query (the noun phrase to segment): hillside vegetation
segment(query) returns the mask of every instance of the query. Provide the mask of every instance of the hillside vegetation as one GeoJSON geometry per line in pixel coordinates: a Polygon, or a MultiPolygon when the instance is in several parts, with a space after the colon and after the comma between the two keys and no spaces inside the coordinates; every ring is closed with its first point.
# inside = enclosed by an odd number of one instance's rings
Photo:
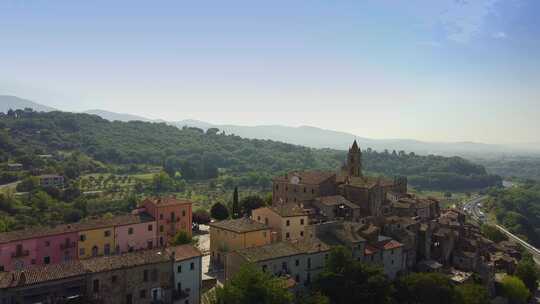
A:
{"type": "MultiPolygon", "coordinates": [[[[145,166],[163,166],[168,173],[180,172],[185,180],[203,180],[217,177],[221,169],[236,176],[250,174],[262,179],[262,183],[269,183],[271,176],[295,169],[312,169],[335,170],[340,167],[345,158],[345,151],[325,149],[315,149],[267,140],[246,139],[222,132],[217,129],[210,129],[205,132],[196,128],[185,128],[181,129],[161,123],[138,122],[111,122],[94,115],[59,112],[38,113],[29,111],[17,111],[1,118],[0,148],[0,159],[6,160],[11,158],[22,163],[29,169],[33,166],[37,154],[56,154],[76,151],[88,156],[95,161],[118,170],[136,171],[145,166]]],[[[427,189],[434,188],[447,190],[486,187],[500,183],[500,177],[487,174],[484,168],[458,157],[425,156],[392,151],[377,152],[367,148],[364,154],[364,166],[368,172],[390,176],[397,175],[409,175],[411,184],[427,189]]]]}
{"type": "Polygon", "coordinates": [[[499,223],[514,233],[527,240],[537,247],[540,246],[540,216],[540,183],[536,182],[530,182],[506,189],[494,189],[489,192],[491,198],[488,206],[495,215],[499,223]]]}

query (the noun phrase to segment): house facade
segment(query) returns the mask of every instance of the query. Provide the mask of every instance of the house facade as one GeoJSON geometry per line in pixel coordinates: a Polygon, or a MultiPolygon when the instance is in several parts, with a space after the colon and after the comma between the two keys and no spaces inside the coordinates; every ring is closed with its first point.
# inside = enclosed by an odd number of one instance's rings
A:
{"type": "Polygon", "coordinates": [[[185,200],[181,200],[174,197],[170,197],[160,198],[147,198],[142,204],[143,208],[157,221],[157,238],[158,246],[165,246],[170,243],[179,231],[184,231],[191,236],[192,230],[192,202],[185,200]]]}
{"type": "Polygon", "coordinates": [[[256,221],[270,227],[275,234],[278,241],[287,240],[301,239],[305,237],[305,233],[306,227],[309,223],[309,218],[307,212],[299,204],[291,203],[286,203],[282,204],[277,204],[273,206],[259,208],[253,210],[251,218],[256,221]]]}
{"type": "Polygon", "coordinates": [[[226,220],[209,224],[210,228],[210,250],[212,263],[218,267],[224,264],[227,253],[237,250],[247,248],[265,245],[271,243],[271,228],[268,226],[248,218],[239,218],[241,219],[226,220]]]}
{"type": "Polygon", "coordinates": [[[173,295],[173,300],[182,304],[199,304],[200,300],[202,283],[202,253],[194,247],[190,245],[180,245],[168,249],[173,259],[173,264],[172,271],[174,276],[173,295]]]}

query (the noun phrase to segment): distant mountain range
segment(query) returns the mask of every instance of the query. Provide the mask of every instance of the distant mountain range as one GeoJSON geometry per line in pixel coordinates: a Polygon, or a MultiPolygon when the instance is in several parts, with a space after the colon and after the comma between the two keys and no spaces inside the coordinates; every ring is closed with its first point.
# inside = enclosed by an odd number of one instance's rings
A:
{"type": "MultiPolygon", "coordinates": [[[[480,156],[487,157],[509,154],[540,154],[540,143],[531,143],[519,145],[500,145],[469,142],[454,142],[450,143],[438,142],[427,142],[410,139],[372,139],[358,136],[350,133],[318,128],[310,126],[293,127],[278,125],[245,126],[235,125],[222,125],[196,120],[189,119],[178,121],[155,120],[140,116],[96,109],[83,112],[96,115],[108,120],[131,121],[162,122],[181,128],[185,126],[200,128],[204,130],[211,128],[217,128],[229,134],[233,134],[247,138],[267,139],[316,148],[330,148],[344,150],[356,139],[359,144],[363,149],[370,148],[380,151],[385,150],[401,150],[423,154],[434,154],[448,156],[457,155],[467,157],[476,157],[480,156]]],[[[10,107],[11,109],[30,107],[38,111],[51,111],[56,109],[13,96],[0,95],[0,111],[6,112],[10,107]]]]}
{"type": "Polygon", "coordinates": [[[12,110],[18,109],[31,108],[36,111],[42,112],[47,112],[56,110],[57,109],[47,106],[28,100],[20,98],[15,96],[5,95],[0,95],[0,112],[6,113],[10,109],[14,109],[12,110]]]}

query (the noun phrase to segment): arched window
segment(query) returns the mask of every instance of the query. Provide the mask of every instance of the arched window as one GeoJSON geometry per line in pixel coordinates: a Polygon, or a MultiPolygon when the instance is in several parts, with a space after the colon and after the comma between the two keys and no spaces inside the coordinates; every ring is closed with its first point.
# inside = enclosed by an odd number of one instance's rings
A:
{"type": "Polygon", "coordinates": [[[94,256],[94,257],[98,255],[98,248],[99,247],[96,246],[92,247],[92,256],[94,256]]]}

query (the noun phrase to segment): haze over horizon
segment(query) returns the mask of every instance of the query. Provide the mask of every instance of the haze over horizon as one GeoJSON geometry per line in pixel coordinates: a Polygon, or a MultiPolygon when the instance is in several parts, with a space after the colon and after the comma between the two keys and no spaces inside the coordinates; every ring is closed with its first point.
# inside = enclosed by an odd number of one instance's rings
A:
{"type": "Polygon", "coordinates": [[[171,121],[191,118],[217,124],[311,126],[347,132],[370,138],[409,138],[427,141],[446,142],[520,143],[539,142],[540,116],[540,21],[534,15],[540,8],[540,2],[532,0],[424,1],[314,1],[255,3],[248,1],[207,1],[195,3],[168,1],[147,3],[95,1],[91,3],[67,1],[36,1],[11,1],[0,3],[0,94],[14,95],[63,110],[78,111],[100,109],[171,121]]]}

